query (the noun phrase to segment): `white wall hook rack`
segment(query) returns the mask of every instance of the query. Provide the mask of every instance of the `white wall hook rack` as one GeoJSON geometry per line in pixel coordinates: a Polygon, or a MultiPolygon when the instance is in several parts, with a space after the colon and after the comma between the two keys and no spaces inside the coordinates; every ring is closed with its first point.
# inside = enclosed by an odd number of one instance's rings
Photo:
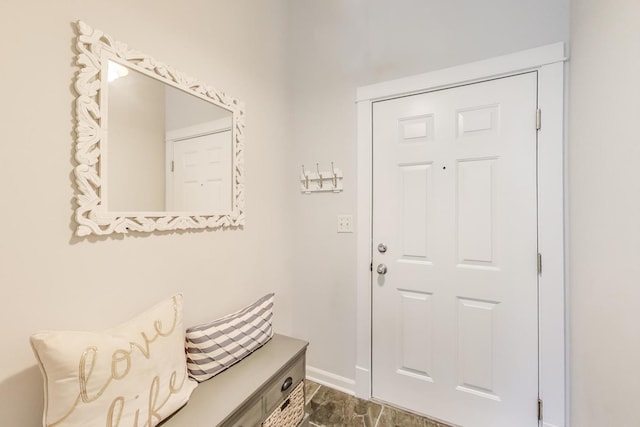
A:
{"type": "Polygon", "coordinates": [[[301,168],[300,185],[301,192],[307,194],[315,192],[331,192],[338,193],[343,191],[343,173],[339,168],[335,168],[333,162],[331,162],[331,170],[319,171],[319,164],[316,163],[315,171],[307,171],[303,164],[301,168]]]}

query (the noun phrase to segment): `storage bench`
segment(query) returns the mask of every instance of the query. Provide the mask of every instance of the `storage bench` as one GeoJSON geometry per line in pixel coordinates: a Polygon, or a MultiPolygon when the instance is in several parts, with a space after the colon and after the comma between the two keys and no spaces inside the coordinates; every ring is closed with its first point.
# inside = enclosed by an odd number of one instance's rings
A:
{"type": "MultiPolygon", "coordinates": [[[[305,354],[308,342],[278,334],[274,334],[273,338],[262,347],[247,357],[216,376],[199,384],[192,394],[187,404],[160,424],[163,427],[207,427],[211,426],[234,427],[248,427],[259,426],[263,423],[267,426],[280,426],[279,419],[281,413],[283,418],[289,417],[300,411],[300,398],[303,412],[304,407],[305,354]]],[[[300,425],[307,425],[305,418],[300,425]]]]}

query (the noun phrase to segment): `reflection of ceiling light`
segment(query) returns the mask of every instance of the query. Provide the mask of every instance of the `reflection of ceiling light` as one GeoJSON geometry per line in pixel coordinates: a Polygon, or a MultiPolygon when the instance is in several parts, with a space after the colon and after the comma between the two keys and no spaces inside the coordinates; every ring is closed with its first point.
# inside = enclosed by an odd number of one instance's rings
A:
{"type": "Polygon", "coordinates": [[[119,64],[112,61],[108,61],[108,82],[112,82],[119,78],[126,76],[128,73],[128,69],[124,66],[119,64]]]}

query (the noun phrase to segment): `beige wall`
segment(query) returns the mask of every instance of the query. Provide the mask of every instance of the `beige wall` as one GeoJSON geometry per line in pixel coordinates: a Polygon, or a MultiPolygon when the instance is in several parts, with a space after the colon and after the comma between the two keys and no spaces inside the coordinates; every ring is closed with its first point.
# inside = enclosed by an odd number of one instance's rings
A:
{"type": "Polygon", "coordinates": [[[571,405],[572,427],[638,426],[638,402],[640,398],[640,313],[640,184],[638,165],[640,157],[640,139],[636,128],[640,114],[640,3],[636,0],[573,0],[571,8],[571,39],[569,131],[569,231],[571,326],[571,405]]]}
{"type": "Polygon", "coordinates": [[[107,1],[87,0],[3,0],[0,8],[0,56],[2,63],[0,86],[0,160],[0,218],[4,228],[0,237],[0,286],[2,290],[0,373],[0,425],[30,427],[41,425],[42,381],[27,340],[31,332],[41,329],[101,329],[124,320],[174,292],[184,292],[187,325],[205,321],[238,308],[272,290],[276,292],[275,322],[277,331],[291,332],[292,317],[291,262],[288,177],[284,165],[287,118],[283,95],[286,78],[284,67],[284,1],[257,2],[253,0],[216,1],[120,0],[107,1]],[[133,47],[228,92],[246,103],[246,179],[247,225],[243,231],[190,232],[94,239],[72,238],[73,189],[72,172],[74,50],[72,22],[79,18],[133,47]]]}

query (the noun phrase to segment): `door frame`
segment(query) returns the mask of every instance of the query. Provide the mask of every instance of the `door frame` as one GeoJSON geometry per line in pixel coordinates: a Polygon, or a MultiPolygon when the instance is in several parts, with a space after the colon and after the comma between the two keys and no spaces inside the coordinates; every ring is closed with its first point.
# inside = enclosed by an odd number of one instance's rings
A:
{"type": "Polygon", "coordinates": [[[538,229],[539,252],[542,256],[542,270],[539,275],[538,306],[539,338],[539,396],[543,403],[543,427],[563,427],[567,425],[566,403],[568,399],[567,377],[568,369],[566,341],[567,325],[565,291],[565,229],[564,225],[565,165],[565,108],[565,54],[564,43],[560,42],[503,56],[358,88],[357,93],[357,212],[356,216],[357,246],[357,319],[355,395],[367,399],[371,398],[372,274],[370,269],[372,257],[372,110],[373,102],[436,90],[534,71],[538,72],[538,106],[541,111],[541,127],[538,133],[537,163],[538,229]]]}

